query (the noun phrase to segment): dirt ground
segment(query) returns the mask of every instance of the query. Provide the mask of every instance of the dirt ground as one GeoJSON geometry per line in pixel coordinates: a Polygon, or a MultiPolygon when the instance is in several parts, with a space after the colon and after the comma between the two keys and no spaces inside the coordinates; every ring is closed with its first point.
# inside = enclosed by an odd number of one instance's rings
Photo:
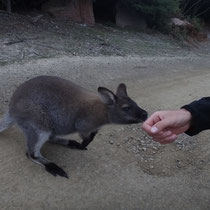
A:
{"type": "MultiPolygon", "coordinates": [[[[80,151],[72,150],[59,146],[48,144],[43,148],[43,153],[46,157],[65,169],[69,176],[69,179],[54,177],[46,172],[42,167],[29,161],[25,156],[24,137],[20,130],[14,127],[0,134],[0,210],[50,209],[55,210],[77,209],[104,210],[193,210],[209,210],[210,202],[210,149],[209,130],[193,137],[183,135],[174,143],[164,146],[152,141],[141,129],[141,124],[129,126],[104,126],[86,151],[80,151]]],[[[128,31],[111,26],[103,26],[99,24],[95,27],[68,23],[38,14],[31,14],[26,16],[13,14],[10,16],[0,11],[0,109],[0,116],[6,110],[12,93],[19,84],[28,79],[40,75],[56,75],[73,81],[96,92],[98,86],[104,86],[114,90],[121,81],[127,84],[129,94],[139,105],[150,113],[163,109],[176,109],[194,100],[210,95],[210,40],[200,43],[194,42],[188,45],[174,41],[171,37],[152,32],[128,31]]],[[[75,134],[74,138],[79,139],[75,134]]]]}
{"type": "Polygon", "coordinates": [[[55,19],[45,14],[34,12],[22,15],[18,14],[12,14],[9,16],[0,10],[0,65],[4,65],[16,62],[20,63],[25,61],[43,58],[49,58],[57,56],[111,56],[156,56],[184,56],[205,54],[209,52],[210,46],[210,42],[203,42],[199,43],[194,40],[190,40],[187,42],[181,39],[176,41],[170,36],[164,35],[155,31],[148,30],[144,31],[138,30],[123,30],[113,25],[107,24],[105,25],[97,24],[93,27],[88,27],[82,24],[75,24],[68,21],[55,19]]]}
{"type": "MultiPolygon", "coordinates": [[[[173,144],[162,146],[154,142],[140,129],[140,125],[130,126],[104,126],[86,151],[77,151],[49,144],[44,147],[43,154],[64,168],[69,175],[69,179],[51,176],[42,167],[29,161],[25,155],[23,134],[15,127],[0,134],[0,209],[84,209],[138,209],[142,210],[163,209],[171,210],[178,209],[193,210],[208,210],[210,205],[210,151],[209,130],[194,137],[182,136],[173,144]]],[[[125,57],[75,57],[63,56],[55,58],[30,61],[24,63],[5,65],[1,67],[0,76],[0,110],[2,114],[6,108],[10,97],[15,88],[22,82],[29,78],[42,74],[56,75],[69,79],[95,91],[99,84],[115,90],[119,82],[125,82],[131,97],[136,100],[139,105],[150,113],[157,110],[178,108],[185,104],[201,97],[210,95],[210,73],[209,69],[210,63],[209,54],[200,56],[152,57],[129,56],[125,57]]]]}

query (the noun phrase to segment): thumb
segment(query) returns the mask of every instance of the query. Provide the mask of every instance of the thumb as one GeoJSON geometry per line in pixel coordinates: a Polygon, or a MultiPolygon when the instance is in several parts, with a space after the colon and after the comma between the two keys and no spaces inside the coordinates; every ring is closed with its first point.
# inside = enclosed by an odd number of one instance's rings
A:
{"type": "Polygon", "coordinates": [[[151,131],[151,132],[156,134],[157,133],[161,132],[162,131],[169,126],[169,125],[168,121],[164,120],[157,122],[156,124],[152,126],[151,131]]]}

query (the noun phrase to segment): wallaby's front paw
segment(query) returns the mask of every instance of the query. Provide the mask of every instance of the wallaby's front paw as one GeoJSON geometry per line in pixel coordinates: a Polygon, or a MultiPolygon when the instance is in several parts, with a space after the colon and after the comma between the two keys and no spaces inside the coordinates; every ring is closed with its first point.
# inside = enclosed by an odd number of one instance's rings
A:
{"type": "Polygon", "coordinates": [[[68,176],[66,172],[61,168],[59,167],[54,163],[48,163],[44,165],[46,166],[45,167],[46,171],[47,171],[54,176],[57,176],[58,175],[62,177],[68,178],[68,176]]]}
{"type": "Polygon", "coordinates": [[[88,149],[81,144],[73,140],[69,140],[68,147],[73,149],[86,150],[88,149]]]}
{"type": "Polygon", "coordinates": [[[82,145],[76,149],[83,150],[88,150],[85,146],[84,148],[82,145]]]}
{"type": "Polygon", "coordinates": [[[68,145],[69,148],[74,149],[83,150],[87,150],[87,148],[82,146],[83,145],[71,146],[73,145],[68,145]]]}

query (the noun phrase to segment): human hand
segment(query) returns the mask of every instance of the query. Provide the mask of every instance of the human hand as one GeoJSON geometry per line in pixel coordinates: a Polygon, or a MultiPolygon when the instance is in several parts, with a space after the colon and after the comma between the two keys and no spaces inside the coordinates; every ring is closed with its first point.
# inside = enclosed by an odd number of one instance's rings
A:
{"type": "Polygon", "coordinates": [[[183,133],[189,129],[191,122],[192,117],[190,112],[184,109],[179,109],[181,110],[162,111],[158,111],[154,113],[143,123],[142,128],[144,130],[153,138],[153,140],[160,142],[161,144],[165,144],[170,143],[177,139],[177,135],[183,133]]]}

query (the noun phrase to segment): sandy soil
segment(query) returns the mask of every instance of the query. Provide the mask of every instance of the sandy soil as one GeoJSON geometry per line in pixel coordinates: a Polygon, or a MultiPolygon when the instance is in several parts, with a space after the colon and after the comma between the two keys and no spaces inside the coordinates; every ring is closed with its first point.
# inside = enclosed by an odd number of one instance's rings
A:
{"type": "MultiPolygon", "coordinates": [[[[43,150],[43,154],[64,168],[69,175],[69,179],[50,176],[42,167],[29,161],[25,155],[23,134],[15,127],[0,134],[0,209],[22,209],[108,209],[140,209],[144,210],[161,209],[208,210],[210,205],[210,149],[209,130],[191,138],[185,135],[181,136],[178,141],[170,145],[162,146],[154,142],[142,132],[139,124],[130,126],[108,126],[104,127],[89,146],[87,151],[77,151],[58,146],[47,144],[43,150]]],[[[185,104],[202,97],[210,95],[210,62],[209,55],[202,56],[167,57],[62,57],[32,61],[21,64],[2,65],[0,73],[0,112],[3,113],[6,108],[11,95],[15,88],[22,82],[29,78],[42,74],[57,75],[69,79],[95,91],[100,84],[115,90],[119,82],[126,82],[130,96],[136,100],[140,106],[150,113],[157,110],[178,108],[185,104]]]]}

